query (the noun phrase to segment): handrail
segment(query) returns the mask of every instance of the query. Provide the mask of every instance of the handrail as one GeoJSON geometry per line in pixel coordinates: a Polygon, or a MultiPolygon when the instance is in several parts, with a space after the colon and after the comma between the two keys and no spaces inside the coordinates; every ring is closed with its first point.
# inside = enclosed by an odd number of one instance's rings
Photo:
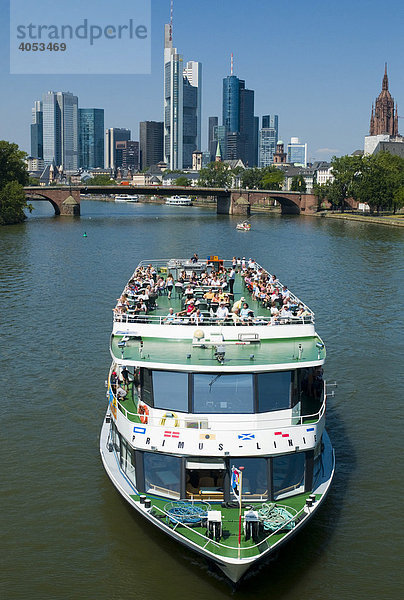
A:
{"type": "MultiPolygon", "coordinates": [[[[324,415],[326,406],[325,397],[319,410],[315,413],[308,415],[293,415],[286,417],[276,419],[276,424],[271,427],[261,426],[262,424],[274,422],[274,417],[270,418],[265,418],[259,417],[259,419],[249,421],[245,419],[245,414],[240,415],[242,419],[233,420],[226,418],[226,424],[233,424],[238,427],[243,426],[244,429],[252,429],[256,431],[267,431],[279,429],[282,425],[286,427],[293,427],[303,425],[314,425],[318,423],[324,415]]],[[[226,432],[230,429],[219,429],[223,425],[223,421],[216,421],[210,418],[210,414],[201,418],[199,414],[191,413],[187,413],[184,419],[176,417],[180,424],[176,429],[183,429],[187,430],[192,428],[186,427],[187,422],[209,422],[209,428],[200,427],[198,430],[203,429],[226,432]],[[186,425],[181,427],[181,422],[186,425]]],[[[118,408],[129,421],[128,415],[135,417],[140,417],[139,413],[134,413],[128,410],[116,396],[113,391],[111,385],[109,385],[109,392],[115,400],[118,408]]],[[[167,428],[169,425],[161,425],[162,414],[154,417],[149,415],[147,424],[153,426],[163,426],[167,428]]],[[[253,413],[258,416],[261,413],[253,413]]]]}
{"type": "Polygon", "coordinates": [[[314,315],[307,315],[303,317],[281,317],[259,316],[245,319],[244,323],[242,318],[235,323],[231,317],[225,319],[218,317],[205,317],[197,323],[189,317],[174,317],[173,320],[166,320],[166,316],[148,314],[134,315],[126,312],[120,313],[113,312],[113,322],[124,323],[152,324],[163,325],[194,325],[213,326],[218,324],[222,326],[268,326],[314,324],[314,315]]]}
{"type": "MultiPolygon", "coordinates": [[[[284,523],[281,529],[278,529],[272,532],[262,540],[256,544],[251,545],[247,547],[240,547],[240,550],[238,547],[230,546],[226,544],[212,540],[205,535],[190,527],[185,523],[181,523],[181,526],[185,527],[190,530],[194,534],[196,534],[204,540],[208,540],[204,548],[206,548],[209,542],[212,542],[214,546],[219,546],[223,548],[232,552],[238,552],[242,553],[245,551],[251,551],[251,549],[258,548],[264,544],[266,544],[269,548],[268,540],[276,534],[279,534],[279,531],[283,529],[293,521],[297,520],[297,519],[305,509],[305,507],[303,507],[298,511],[289,519],[284,523]]],[[[151,507],[170,519],[172,516],[163,509],[153,504],[151,507]]]]}

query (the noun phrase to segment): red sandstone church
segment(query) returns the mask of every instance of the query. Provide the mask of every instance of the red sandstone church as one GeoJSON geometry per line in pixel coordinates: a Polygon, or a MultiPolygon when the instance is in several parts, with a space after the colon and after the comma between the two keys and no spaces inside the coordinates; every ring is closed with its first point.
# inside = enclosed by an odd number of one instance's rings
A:
{"type": "Polygon", "coordinates": [[[377,98],[374,107],[372,104],[372,110],[370,122],[370,136],[373,136],[385,134],[395,137],[398,135],[398,120],[397,105],[394,107],[394,100],[391,95],[388,88],[387,62],[385,66],[385,71],[382,83],[382,90],[377,98]]]}

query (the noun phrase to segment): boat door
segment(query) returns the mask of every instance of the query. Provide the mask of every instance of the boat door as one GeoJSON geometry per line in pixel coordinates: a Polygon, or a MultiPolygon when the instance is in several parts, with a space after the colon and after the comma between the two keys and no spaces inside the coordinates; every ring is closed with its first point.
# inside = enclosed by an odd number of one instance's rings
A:
{"type": "Polygon", "coordinates": [[[226,466],[224,460],[213,458],[191,458],[186,460],[186,497],[204,500],[211,500],[224,501],[224,491],[226,471],[226,466]]]}

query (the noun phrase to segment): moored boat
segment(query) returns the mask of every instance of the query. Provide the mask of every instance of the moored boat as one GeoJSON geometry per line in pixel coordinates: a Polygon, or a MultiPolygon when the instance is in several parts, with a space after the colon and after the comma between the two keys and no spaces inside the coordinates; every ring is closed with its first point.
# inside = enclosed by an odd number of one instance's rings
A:
{"type": "Polygon", "coordinates": [[[105,469],[119,492],[139,513],[168,535],[213,562],[235,583],[253,564],[271,555],[306,524],[324,501],[334,474],[334,452],[325,428],[326,386],[321,369],[326,357],[324,344],[315,329],[313,312],[273,276],[252,260],[239,268],[234,283],[227,278],[233,263],[212,255],[205,260],[168,259],[141,262],[129,280],[115,308],[110,347],[112,362],[108,378],[108,407],[101,431],[100,450],[105,469]]]}
{"type": "Polygon", "coordinates": [[[174,195],[172,196],[167,198],[166,202],[165,203],[166,205],[175,206],[192,206],[192,198],[188,196],[184,196],[174,195]]]}
{"type": "Polygon", "coordinates": [[[118,194],[116,195],[115,196],[115,202],[118,202],[135,203],[139,201],[139,196],[137,195],[123,194],[118,194]]]}

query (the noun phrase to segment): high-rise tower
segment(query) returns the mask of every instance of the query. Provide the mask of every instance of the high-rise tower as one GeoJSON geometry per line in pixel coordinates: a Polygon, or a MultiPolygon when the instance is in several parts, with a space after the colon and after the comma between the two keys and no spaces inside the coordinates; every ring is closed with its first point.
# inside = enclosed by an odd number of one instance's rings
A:
{"type": "Polygon", "coordinates": [[[43,96],[42,104],[43,108],[43,157],[46,165],[54,163],[58,166],[62,166],[64,170],[70,171],[78,169],[78,98],[69,92],[54,92],[50,91],[43,96]]]}
{"type": "Polygon", "coordinates": [[[164,158],[170,169],[181,169],[185,167],[192,167],[192,153],[196,150],[200,150],[201,142],[201,102],[202,68],[201,62],[189,61],[184,69],[182,56],[173,45],[173,36],[172,15],[173,5],[171,1],[171,14],[170,23],[165,25],[164,46],[164,158]]]}

